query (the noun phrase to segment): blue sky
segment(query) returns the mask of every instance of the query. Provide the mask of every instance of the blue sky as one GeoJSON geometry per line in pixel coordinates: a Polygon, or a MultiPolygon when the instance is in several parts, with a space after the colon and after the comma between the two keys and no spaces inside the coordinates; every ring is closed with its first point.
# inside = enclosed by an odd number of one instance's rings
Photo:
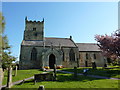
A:
{"type": "Polygon", "coordinates": [[[94,36],[97,34],[110,34],[114,31],[118,29],[118,3],[116,2],[78,2],[72,3],[74,2],[69,3],[55,2],[57,3],[49,2],[31,2],[33,3],[27,2],[3,2],[2,5],[2,11],[6,21],[5,35],[6,33],[8,36],[10,45],[12,45],[12,49],[11,50],[13,55],[19,57],[20,49],[20,45],[23,39],[23,35],[25,27],[25,18],[27,15],[28,19],[29,20],[33,20],[41,21],[44,17],[45,21],[44,31],[46,37],[54,37],[69,38],[70,34],[72,36],[74,41],[77,43],[96,43],[95,39],[94,41],[94,36]]]}

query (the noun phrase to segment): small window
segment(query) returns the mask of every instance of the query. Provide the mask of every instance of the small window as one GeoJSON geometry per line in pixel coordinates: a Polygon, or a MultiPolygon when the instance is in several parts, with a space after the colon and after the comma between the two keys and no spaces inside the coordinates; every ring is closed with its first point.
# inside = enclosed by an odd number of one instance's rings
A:
{"type": "Polygon", "coordinates": [[[86,59],[88,59],[88,54],[86,52],[86,59]]]}
{"type": "Polygon", "coordinates": [[[33,31],[36,31],[36,28],[33,28],[33,31]]]}
{"type": "Polygon", "coordinates": [[[95,60],[96,58],[96,54],[93,54],[94,58],[95,60]]]}
{"type": "Polygon", "coordinates": [[[64,60],[64,51],[63,53],[63,62],[64,60]]]}

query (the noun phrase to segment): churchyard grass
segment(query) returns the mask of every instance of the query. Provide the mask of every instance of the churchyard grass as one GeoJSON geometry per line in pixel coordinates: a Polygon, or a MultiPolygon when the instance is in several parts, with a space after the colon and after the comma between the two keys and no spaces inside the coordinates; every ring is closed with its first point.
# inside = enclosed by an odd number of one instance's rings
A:
{"type": "MultiPolygon", "coordinates": [[[[108,77],[119,78],[120,78],[120,68],[106,69],[105,69],[102,67],[97,67],[97,69],[92,69],[92,67],[80,67],[82,68],[77,68],[77,72],[79,73],[83,73],[83,70],[87,68],[88,70],[89,68],[88,74],[92,75],[96,75],[108,77]]],[[[65,69],[60,69],[64,71],[74,72],[74,69],[72,68],[63,68],[65,69]]]]}
{"type": "Polygon", "coordinates": [[[78,76],[77,78],[73,78],[75,77],[71,74],[59,73],[57,73],[57,81],[44,81],[38,82],[35,84],[34,85],[34,80],[32,80],[34,79],[30,80],[24,82],[26,83],[15,85],[11,88],[37,88],[41,85],[44,85],[45,88],[118,88],[118,80],[102,79],[95,78],[84,76],[78,76]]]}
{"type": "MultiPolygon", "coordinates": [[[[12,82],[19,81],[17,80],[22,80],[26,78],[28,78],[32,76],[34,76],[34,74],[37,74],[43,72],[38,69],[31,69],[29,70],[17,70],[17,76],[14,76],[14,72],[15,72],[13,69],[12,74],[13,78],[12,76],[12,82]]],[[[3,85],[7,84],[7,70],[5,70],[4,73],[3,85]]]]}

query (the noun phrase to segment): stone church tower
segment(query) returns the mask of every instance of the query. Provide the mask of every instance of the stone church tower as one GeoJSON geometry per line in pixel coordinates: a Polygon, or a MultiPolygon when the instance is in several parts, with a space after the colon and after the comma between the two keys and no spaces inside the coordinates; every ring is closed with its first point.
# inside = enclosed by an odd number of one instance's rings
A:
{"type": "Polygon", "coordinates": [[[72,39],[72,37],[68,38],[58,38],[44,37],[44,18],[43,21],[32,21],[27,20],[27,16],[25,19],[25,27],[24,36],[23,40],[21,44],[20,59],[20,69],[24,69],[43,68],[47,66],[48,67],[53,68],[55,63],[58,66],[71,67],[78,66],[77,63],[78,63],[79,55],[78,47],[77,46],[72,39]]]}
{"type": "Polygon", "coordinates": [[[26,16],[25,21],[25,25],[26,23],[24,34],[24,40],[43,40],[44,36],[44,18],[42,22],[38,21],[28,21],[26,16]]]}

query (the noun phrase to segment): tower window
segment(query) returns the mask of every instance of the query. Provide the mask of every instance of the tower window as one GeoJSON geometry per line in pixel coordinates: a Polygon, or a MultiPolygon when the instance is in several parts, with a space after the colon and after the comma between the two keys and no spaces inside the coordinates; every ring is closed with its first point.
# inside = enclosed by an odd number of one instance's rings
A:
{"type": "Polygon", "coordinates": [[[33,28],[33,31],[36,31],[36,28],[33,28]]]}

